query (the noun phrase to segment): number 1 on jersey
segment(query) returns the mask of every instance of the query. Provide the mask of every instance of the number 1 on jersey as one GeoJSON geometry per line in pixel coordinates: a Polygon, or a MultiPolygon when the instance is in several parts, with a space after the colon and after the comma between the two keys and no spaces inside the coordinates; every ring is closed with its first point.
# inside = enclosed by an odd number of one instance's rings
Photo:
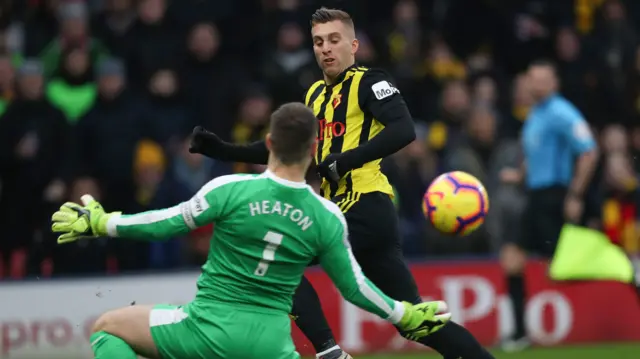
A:
{"type": "Polygon", "coordinates": [[[255,275],[260,276],[264,276],[269,268],[270,263],[274,261],[275,257],[275,253],[282,241],[283,235],[279,233],[268,231],[264,237],[263,240],[267,242],[267,243],[263,251],[262,258],[254,272],[255,275]]]}

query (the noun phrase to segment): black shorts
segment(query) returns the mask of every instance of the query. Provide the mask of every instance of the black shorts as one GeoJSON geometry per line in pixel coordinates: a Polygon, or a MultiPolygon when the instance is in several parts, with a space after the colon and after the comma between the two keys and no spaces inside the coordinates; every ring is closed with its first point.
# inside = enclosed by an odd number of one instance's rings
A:
{"type": "Polygon", "coordinates": [[[564,201],[567,191],[565,187],[552,187],[544,189],[533,190],[528,193],[527,204],[523,213],[521,242],[519,243],[522,248],[531,253],[548,258],[552,257],[555,251],[562,228],[565,224],[564,215],[564,201]]]}
{"type": "Polygon", "coordinates": [[[417,303],[421,301],[415,282],[403,258],[398,216],[396,209],[389,195],[381,192],[373,192],[371,193],[349,193],[337,196],[331,200],[338,205],[344,213],[349,229],[349,238],[355,258],[359,263],[365,275],[386,294],[395,299],[417,303]]]}

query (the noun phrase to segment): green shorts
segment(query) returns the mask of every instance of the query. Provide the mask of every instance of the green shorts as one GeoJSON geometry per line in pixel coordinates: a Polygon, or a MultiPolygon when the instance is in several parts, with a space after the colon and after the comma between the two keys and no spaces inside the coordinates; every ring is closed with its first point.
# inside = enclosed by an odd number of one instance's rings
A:
{"type": "Polygon", "coordinates": [[[206,310],[198,306],[197,310],[192,303],[184,306],[157,305],[152,309],[149,320],[151,334],[162,359],[221,359],[225,358],[242,359],[300,359],[291,338],[291,326],[289,316],[281,313],[266,313],[256,309],[239,308],[225,304],[207,305],[206,310]]]}

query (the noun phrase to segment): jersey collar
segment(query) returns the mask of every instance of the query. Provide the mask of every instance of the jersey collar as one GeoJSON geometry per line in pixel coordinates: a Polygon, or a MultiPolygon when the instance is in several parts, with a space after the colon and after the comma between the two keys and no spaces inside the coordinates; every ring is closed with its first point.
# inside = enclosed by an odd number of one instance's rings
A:
{"type": "Polygon", "coordinates": [[[328,86],[334,86],[340,83],[344,80],[346,76],[349,71],[354,69],[358,67],[358,65],[359,64],[355,63],[354,64],[345,69],[344,71],[337,76],[334,82],[330,85],[325,82],[325,85],[328,86]]]}
{"type": "Polygon", "coordinates": [[[298,182],[287,180],[277,176],[271,171],[267,169],[262,175],[284,186],[295,188],[306,188],[308,187],[305,180],[305,182],[298,182]]]}

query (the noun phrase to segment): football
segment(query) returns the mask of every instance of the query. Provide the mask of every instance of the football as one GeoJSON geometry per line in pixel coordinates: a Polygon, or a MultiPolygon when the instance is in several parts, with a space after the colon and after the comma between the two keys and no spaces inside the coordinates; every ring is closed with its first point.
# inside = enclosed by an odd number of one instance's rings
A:
{"type": "Polygon", "coordinates": [[[489,209],[489,201],[487,193],[482,183],[475,177],[467,173],[459,171],[444,173],[436,178],[429,186],[423,197],[422,207],[424,215],[433,226],[442,233],[463,236],[470,234],[483,224],[489,209]]]}

